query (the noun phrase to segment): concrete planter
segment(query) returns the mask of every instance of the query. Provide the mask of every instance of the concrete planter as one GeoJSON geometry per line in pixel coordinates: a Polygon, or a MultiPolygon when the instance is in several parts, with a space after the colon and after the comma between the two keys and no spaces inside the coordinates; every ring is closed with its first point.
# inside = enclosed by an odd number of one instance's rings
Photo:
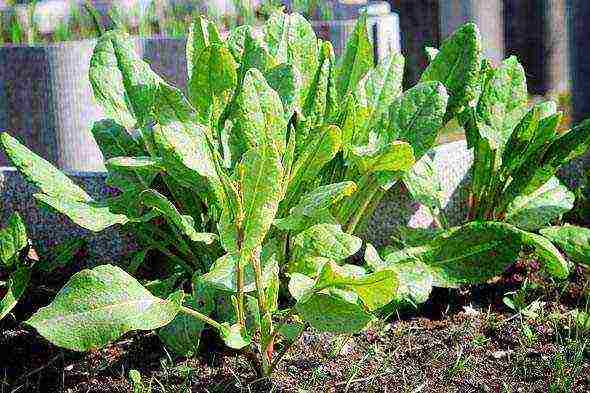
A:
{"type": "MultiPolygon", "coordinates": [[[[0,130],[7,130],[21,139],[26,145],[62,169],[74,171],[92,171],[104,169],[102,157],[90,133],[92,123],[103,118],[103,112],[94,101],[88,77],[89,63],[95,43],[94,39],[36,47],[15,46],[0,48],[0,130]]],[[[185,40],[164,38],[137,38],[135,42],[137,52],[148,61],[156,72],[175,85],[184,88],[186,84],[185,40]]],[[[7,159],[0,152],[0,165],[8,165],[7,159]]]]}
{"type": "MultiPolygon", "coordinates": [[[[0,168],[0,193],[2,197],[3,208],[0,212],[0,224],[4,224],[13,211],[18,211],[23,216],[27,224],[32,238],[41,252],[51,246],[74,236],[89,236],[92,262],[117,261],[134,249],[134,242],[128,237],[123,236],[116,230],[109,230],[99,234],[93,234],[81,229],[59,214],[44,211],[37,208],[33,196],[35,189],[24,181],[15,168],[0,168]]],[[[460,141],[440,145],[430,153],[435,163],[445,198],[443,211],[450,225],[459,225],[466,220],[468,212],[468,195],[470,180],[470,169],[473,157],[471,150],[467,149],[465,141],[460,141]]],[[[432,217],[426,208],[412,201],[404,187],[398,183],[385,197],[369,221],[368,228],[363,236],[365,240],[378,247],[390,244],[390,236],[396,227],[405,226],[417,228],[429,228],[433,223],[432,217]]],[[[74,172],[69,174],[73,180],[99,201],[113,194],[113,190],[105,185],[106,172],[74,172]]],[[[580,160],[563,169],[559,176],[571,189],[581,177],[582,166],[590,163],[580,160]]]]}

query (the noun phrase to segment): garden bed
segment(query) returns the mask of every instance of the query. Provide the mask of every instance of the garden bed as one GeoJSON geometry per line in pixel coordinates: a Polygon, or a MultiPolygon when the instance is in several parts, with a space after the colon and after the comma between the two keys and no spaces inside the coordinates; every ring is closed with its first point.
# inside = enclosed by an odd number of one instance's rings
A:
{"type": "MultiPolygon", "coordinates": [[[[129,334],[116,344],[88,354],[80,354],[55,348],[32,330],[25,329],[10,319],[4,322],[0,334],[0,351],[14,355],[0,362],[4,391],[83,392],[127,392],[131,390],[129,371],[135,369],[140,372],[145,386],[151,386],[153,392],[215,392],[452,392],[548,392],[551,386],[557,391],[590,392],[590,355],[588,337],[575,338],[577,330],[568,317],[568,311],[580,306],[585,279],[578,273],[568,285],[554,285],[525,270],[522,264],[493,283],[462,290],[441,290],[417,312],[410,310],[395,316],[386,322],[379,322],[361,334],[342,337],[308,331],[278,369],[272,383],[258,378],[245,357],[227,350],[210,335],[203,338],[201,354],[193,358],[174,358],[167,351],[154,333],[129,334]],[[546,302],[538,317],[521,319],[501,301],[506,293],[520,289],[526,276],[539,286],[527,292],[526,297],[531,302],[537,299],[546,302]],[[526,329],[531,329],[532,336],[527,336],[526,329]]],[[[39,306],[48,303],[59,286],[59,278],[48,286],[39,286],[28,304],[21,304],[15,312],[19,319],[28,317],[39,306]]],[[[69,272],[62,272],[61,279],[65,282],[69,272]]]]}

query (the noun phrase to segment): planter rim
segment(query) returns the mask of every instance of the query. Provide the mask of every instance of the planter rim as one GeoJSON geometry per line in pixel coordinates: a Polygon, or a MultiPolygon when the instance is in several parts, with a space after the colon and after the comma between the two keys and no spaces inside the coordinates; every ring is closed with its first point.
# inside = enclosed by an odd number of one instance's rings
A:
{"type": "MultiPolygon", "coordinates": [[[[328,24],[332,25],[336,24],[337,25],[341,25],[356,22],[357,18],[350,18],[346,19],[334,19],[328,20],[310,19],[309,21],[313,26],[326,25],[328,24]]],[[[399,13],[396,11],[392,11],[388,14],[376,15],[369,15],[368,20],[384,17],[393,16],[399,18],[399,13]]]]}
{"type": "MultiPolygon", "coordinates": [[[[12,44],[10,43],[1,45],[0,49],[19,49],[17,48],[29,49],[59,48],[76,45],[82,43],[92,43],[97,41],[97,38],[84,38],[86,39],[64,41],[45,43],[29,45],[27,44],[12,44]]],[[[147,40],[179,41],[186,40],[186,37],[179,38],[177,37],[171,37],[163,35],[154,35],[147,37],[143,37],[135,35],[130,36],[132,39],[147,40]]]]}

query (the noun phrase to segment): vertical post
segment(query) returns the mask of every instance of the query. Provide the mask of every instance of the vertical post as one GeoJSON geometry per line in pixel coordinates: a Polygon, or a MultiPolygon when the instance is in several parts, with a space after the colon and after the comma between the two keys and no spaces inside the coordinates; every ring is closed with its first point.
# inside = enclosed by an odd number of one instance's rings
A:
{"type": "Polygon", "coordinates": [[[547,92],[552,95],[562,94],[570,91],[571,87],[570,72],[570,60],[569,56],[570,50],[569,29],[570,22],[566,0],[545,0],[545,25],[546,37],[544,63],[546,68],[544,74],[547,92]]]}
{"type": "Polygon", "coordinates": [[[571,9],[572,23],[571,29],[572,33],[571,51],[573,84],[572,96],[573,100],[573,121],[577,123],[590,116],[590,22],[590,1],[586,0],[569,0],[569,4],[571,9]]]}
{"type": "Polygon", "coordinates": [[[428,60],[424,48],[427,46],[438,47],[439,43],[439,0],[389,0],[392,7],[399,15],[400,20],[401,42],[402,52],[406,58],[405,86],[413,86],[419,79],[422,72],[428,64],[428,60]]]}
{"type": "Polygon", "coordinates": [[[447,37],[463,24],[467,22],[473,22],[477,24],[481,32],[485,56],[490,59],[496,64],[502,61],[504,57],[504,40],[503,1],[499,0],[439,0],[440,14],[441,38],[443,39],[447,37]]]}

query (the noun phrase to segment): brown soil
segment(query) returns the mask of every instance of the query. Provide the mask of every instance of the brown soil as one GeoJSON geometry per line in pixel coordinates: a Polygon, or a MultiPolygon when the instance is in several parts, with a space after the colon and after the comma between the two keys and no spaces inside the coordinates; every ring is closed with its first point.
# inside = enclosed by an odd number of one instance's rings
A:
{"type": "MultiPolygon", "coordinates": [[[[583,285],[586,281],[580,270],[570,284],[554,284],[543,279],[520,263],[496,283],[459,290],[436,290],[429,302],[419,309],[396,314],[359,335],[344,337],[307,331],[279,368],[273,380],[257,380],[256,374],[243,355],[223,349],[214,336],[204,337],[202,354],[192,359],[175,359],[165,351],[154,333],[133,333],[104,350],[86,354],[64,351],[53,346],[10,316],[0,323],[0,372],[1,392],[132,392],[128,371],[135,369],[140,371],[144,385],[156,392],[480,392],[590,392],[590,362],[589,337],[580,335],[566,312],[585,301],[583,285]],[[537,318],[521,318],[503,305],[502,298],[506,292],[520,288],[524,276],[536,285],[526,293],[528,302],[538,299],[545,303],[537,318]]],[[[55,291],[39,286],[15,312],[18,321],[26,319],[34,309],[49,302],[55,291]]]]}

